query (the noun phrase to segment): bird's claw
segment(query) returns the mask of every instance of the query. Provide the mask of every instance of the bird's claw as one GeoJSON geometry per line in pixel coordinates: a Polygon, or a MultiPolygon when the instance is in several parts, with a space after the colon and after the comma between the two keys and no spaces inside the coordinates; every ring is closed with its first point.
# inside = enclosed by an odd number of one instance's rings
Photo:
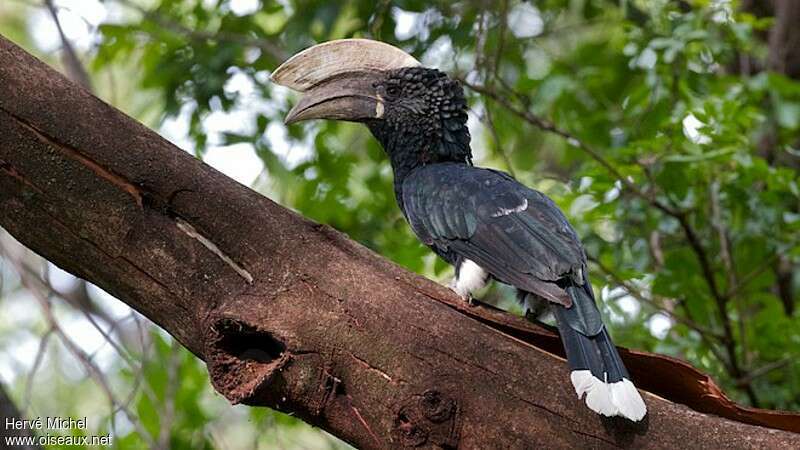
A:
{"type": "Polygon", "coordinates": [[[470,292],[464,292],[457,287],[457,279],[454,278],[447,286],[455,293],[465,302],[470,306],[475,306],[476,304],[474,299],[470,292]]]}
{"type": "Polygon", "coordinates": [[[466,303],[470,306],[475,306],[475,302],[473,297],[471,294],[467,293],[463,293],[456,290],[453,291],[466,303]]]}
{"type": "Polygon", "coordinates": [[[476,306],[476,302],[473,296],[469,292],[465,293],[463,293],[457,290],[455,290],[455,291],[463,301],[467,303],[467,305],[471,307],[476,306]]]}
{"type": "Polygon", "coordinates": [[[453,278],[447,286],[462,299],[468,306],[473,307],[477,305],[477,302],[470,291],[464,291],[463,287],[458,287],[458,278],[453,278]]]}

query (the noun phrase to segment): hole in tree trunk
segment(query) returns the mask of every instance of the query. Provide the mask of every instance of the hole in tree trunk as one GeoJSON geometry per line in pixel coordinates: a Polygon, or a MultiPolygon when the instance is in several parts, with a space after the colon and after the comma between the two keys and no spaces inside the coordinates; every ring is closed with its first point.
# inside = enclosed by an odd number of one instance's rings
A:
{"type": "Polygon", "coordinates": [[[225,320],[218,324],[218,330],[220,338],[216,345],[219,350],[240,360],[262,363],[269,363],[280,358],[286,350],[286,345],[269,333],[257,330],[245,324],[230,320],[225,320]]]}
{"type": "Polygon", "coordinates": [[[207,362],[212,382],[217,390],[234,403],[252,402],[260,389],[266,386],[288,361],[289,357],[286,344],[277,336],[238,319],[223,318],[214,322],[211,327],[208,342],[207,362]]]}

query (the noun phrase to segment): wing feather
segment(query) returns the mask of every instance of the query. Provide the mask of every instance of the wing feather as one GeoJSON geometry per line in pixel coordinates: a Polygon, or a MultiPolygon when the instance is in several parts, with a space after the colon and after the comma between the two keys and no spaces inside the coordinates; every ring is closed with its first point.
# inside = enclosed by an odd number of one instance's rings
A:
{"type": "Polygon", "coordinates": [[[582,245],[561,211],[544,194],[526,187],[505,173],[466,165],[445,163],[418,168],[404,180],[402,187],[403,209],[413,229],[425,244],[449,251],[474,261],[499,280],[559,303],[571,304],[570,298],[557,283],[567,277],[582,285],[586,260],[582,245]]]}

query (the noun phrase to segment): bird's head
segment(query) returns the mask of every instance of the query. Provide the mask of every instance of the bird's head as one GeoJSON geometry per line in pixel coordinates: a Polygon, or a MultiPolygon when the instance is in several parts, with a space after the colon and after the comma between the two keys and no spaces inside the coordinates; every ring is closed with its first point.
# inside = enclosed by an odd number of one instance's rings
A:
{"type": "Polygon", "coordinates": [[[312,119],[329,119],[359,122],[366,124],[390,156],[396,171],[414,167],[400,167],[447,161],[471,162],[466,110],[467,106],[460,83],[437,69],[422,67],[412,56],[393,46],[376,41],[361,39],[343,39],[316,45],[297,54],[276,69],[272,76],[273,82],[303,93],[302,97],[285,118],[287,124],[312,119]]]}

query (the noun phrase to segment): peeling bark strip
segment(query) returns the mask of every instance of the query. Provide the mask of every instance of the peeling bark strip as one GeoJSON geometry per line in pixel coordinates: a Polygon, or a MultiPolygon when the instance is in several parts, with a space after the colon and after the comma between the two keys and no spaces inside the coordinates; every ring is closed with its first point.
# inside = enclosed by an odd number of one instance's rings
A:
{"type": "Polygon", "coordinates": [[[202,235],[189,223],[182,219],[178,218],[176,221],[178,228],[191,237],[197,240],[210,250],[215,254],[246,280],[248,284],[253,284],[253,278],[251,274],[232,260],[230,257],[222,252],[217,245],[207,238],[202,235]]]}
{"type": "Polygon", "coordinates": [[[81,164],[94,172],[98,176],[115,185],[132,196],[136,204],[141,207],[142,203],[141,194],[138,189],[122,177],[105,168],[85,155],[74,149],[53,139],[42,133],[33,126],[25,121],[25,120],[11,114],[12,118],[17,121],[22,126],[31,131],[33,135],[52,148],[59,150],[67,156],[76,160],[81,164]]]}
{"type": "Polygon", "coordinates": [[[512,337],[506,331],[530,328],[514,318],[476,307],[478,320],[464,313],[449,290],[404,271],[328,227],[312,223],[218,173],[70,82],[8,41],[0,38],[0,224],[18,239],[67,271],[96,283],[156,322],[207,363],[214,387],[233,402],[267,406],[292,413],[362,448],[609,448],[625,446],[639,448],[800,448],[800,435],[748,425],[700,413],[645,393],[650,415],[640,424],[596,416],[575,397],[564,361],[528,343],[522,333],[512,337]]]}

